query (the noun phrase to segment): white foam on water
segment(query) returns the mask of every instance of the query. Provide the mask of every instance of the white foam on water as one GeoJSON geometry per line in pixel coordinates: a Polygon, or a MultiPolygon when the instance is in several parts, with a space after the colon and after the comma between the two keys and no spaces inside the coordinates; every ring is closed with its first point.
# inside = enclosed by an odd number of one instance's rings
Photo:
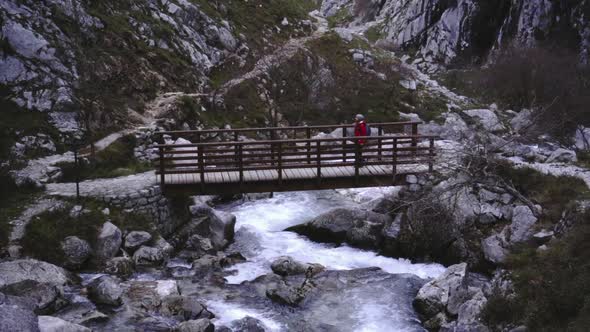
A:
{"type": "MultiPolygon", "coordinates": [[[[240,283],[247,280],[252,280],[258,276],[270,272],[270,263],[279,256],[290,256],[302,262],[322,264],[329,269],[342,270],[370,267],[379,267],[390,273],[411,273],[423,278],[435,278],[444,272],[444,267],[438,264],[413,264],[407,259],[397,259],[380,256],[373,252],[353,248],[345,245],[337,246],[312,242],[305,237],[289,232],[283,232],[285,228],[306,222],[319,215],[335,208],[358,206],[356,202],[350,197],[366,197],[361,202],[366,200],[367,195],[361,193],[356,195],[340,195],[332,191],[319,191],[317,192],[300,192],[277,195],[273,198],[258,200],[233,207],[227,210],[237,216],[236,228],[238,232],[235,245],[247,258],[248,262],[236,265],[229,269],[238,271],[235,275],[225,277],[229,283],[240,283]],[[240,243],[240,233],[248,233],[244,240],[240,243]]],[[[371,194],[378,194],[373,190],[371,194]]]]}
{"type": "Polygon", "coordinates": [[[260,320],[264,324],[268,331],[283,331],[285,328],[281,323],[277,322],[270,318],[265,314],[256,310],[247,308],[236,304],[214,300],[206,301],[207,308],[211,311],[216,313],[216,317],[212,320],[216,326],[224,325],[228,326],[232,321],[241,319],[247,316],[260,320]]]}

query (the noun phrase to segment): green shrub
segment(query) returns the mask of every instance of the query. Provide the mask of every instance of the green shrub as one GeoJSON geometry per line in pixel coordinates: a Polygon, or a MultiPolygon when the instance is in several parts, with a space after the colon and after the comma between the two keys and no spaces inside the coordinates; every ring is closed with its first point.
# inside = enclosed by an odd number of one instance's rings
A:
{"type": "Polygon", "coordinates": [[[87,241],[93,246],[96,242],[97,236],[102,226],[106,221],[110,221],[124,231],[144,230],[153,234],[155,230],[153,225],[147,218],[142,215],[131,213],[127,213],[117,208],[110,208],[110,215],[106,216],[101,212],[103,205],[91,200],[87,200],[79,204],[89,211],[78,217],[69,215],[73,204],[68,203],[62,208],[42,213],[34,217],[27,226],[25,235],[21,241],[25,255],[59,265],[64,263],[64,255],[61,249],[61,243],[67,236],[76,236],[87,241]]]}
{"type": "Polygon", "coordinates": [[[554,224],[559,220],[563,211],[570,207],[574,201],[590,197],[590,192],[584,181],[578,178],[569,176],[555,176],[547,175],[527,167],[519,168],[514,168],[510,165],[501,163],[497,170],[500,176],[513,183],[514,187],[522,194],[542,206],[544,210],[544,220],[549,223],[554,224]]]}
{"type": "Polygon", "coordinates": [[[523,318],[530,331],[558,331],[562,330],[581,331],[590,331],[590,322],[588,318],[590,299],[590,240],[590,212],[577,216],[577,221],[575,225],[566,236],[552,243],[547,251],[541,252],[530,250],[518,253],[511,258],[511,266],[514,270],[514,282],[519,302],[523,305],[524,313],[523,318]]]}

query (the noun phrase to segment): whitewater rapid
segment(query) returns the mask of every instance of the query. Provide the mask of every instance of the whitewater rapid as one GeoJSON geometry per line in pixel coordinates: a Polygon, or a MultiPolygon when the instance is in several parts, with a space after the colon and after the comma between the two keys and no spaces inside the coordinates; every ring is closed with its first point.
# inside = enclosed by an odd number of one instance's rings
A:
{"type": "MultiPolygon", "coordinates": [[[[379,267],[390,274],[413,274],[422,278],[435,278],[444,272],[445,268],[438,264],[413,264],[408,260],[391,258],[378,255],[374,252],[357,249],[346,245],[339,246],[313,242],[305,237],[283,230],[289,227],[306,222],[335,208],[348,207],[365,207],[370,205],[370,201],[386,194],[394,192],[396,188],[374,188],[370,189],[355,189],[340,191],[319,191],[284,193],[275,194],[274,197],[226,205],[218,208],[237,216],[235,243],[228,250],[239,252],[247,258],[247,262],[238,264],[227,269],[233,273],[225,278],[229,284],[238,284],[271,272],[270,266],[273,260],[281,256],[290,256],[301,262],[318,263],[331,270],[345,270],[369,267],[379,267]]],[[[404,323],[403,316],[392,302],[378,296],[359,293],[352,305],[356,306],[355,311],[354,324],[345,330],[358,331],[415,331],[415,325],[411,328],[404,323]]],[[[232,320],[250,316],[261,319],[271,331],[284,331],[283,326],[269,313],[257,311],[234,304],[221,301],[209,301],[208,305],[220,314],[216,320],[220,323],[226,323],[232,320]]]]}

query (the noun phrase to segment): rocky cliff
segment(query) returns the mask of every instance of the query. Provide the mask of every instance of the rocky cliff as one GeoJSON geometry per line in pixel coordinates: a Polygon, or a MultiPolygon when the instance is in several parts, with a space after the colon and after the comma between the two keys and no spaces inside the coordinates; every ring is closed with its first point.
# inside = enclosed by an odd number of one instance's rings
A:
{"type": "Polygon", "coordinates": [[[339,17],[338,24],[356,26],[370,24],[373,36],[392,47],[407,52],[417,58],[413,61],[434,72],[441,65],[447,65],[463,61],[485,62],[491,53],[513,45],[517,47],[528,47],[541,44],[571,48],[579,53],[581,61],[587,62],[590,43],[590,3],[586,1],[514,0],[489,1],[467,0],[405,0],[401,1],[349,0],[323,1],[322,10],[325,15],[339,17]]]}

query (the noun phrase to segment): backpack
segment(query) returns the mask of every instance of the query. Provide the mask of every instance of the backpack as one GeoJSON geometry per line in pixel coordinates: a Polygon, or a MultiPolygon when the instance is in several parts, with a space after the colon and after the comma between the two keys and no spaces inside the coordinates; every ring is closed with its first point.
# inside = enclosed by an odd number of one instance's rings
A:
{"type": "Polygon", "coordinates": [[[366,128],[366,132],[367,132],[366,136],[371,136],[371,128],[368,123],[365,123],[366,128]]]}

